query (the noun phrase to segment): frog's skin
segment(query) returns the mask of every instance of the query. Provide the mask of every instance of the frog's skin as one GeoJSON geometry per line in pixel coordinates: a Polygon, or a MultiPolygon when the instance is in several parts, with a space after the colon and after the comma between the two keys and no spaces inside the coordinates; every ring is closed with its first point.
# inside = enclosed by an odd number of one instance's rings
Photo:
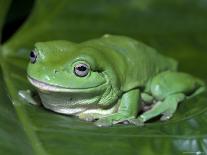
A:
{"type": "MultiPolygon", "coordinates": [[[[111,35],[104,35],[103,37],[83,42],[79,44],[67,41],[53,41],[36,43],[34,49],[30,55],[31,61],[28,66],[27,72],[29,81],[38,90],[43,106],[48,109],[60,113],[77,116],[81,119],[89,121],[98,120],[94,123],[99,126],[110,126],[122,122],[126,122],[141,126],[146,121],[161,114],[161,120],[166,120],[172,117],[176,110],[178,103],[201,92],[205,89],[203,82],[196,78],[188,74],[177,72],[177,62],[156,52],[156,50],[146,45],[128,37],[111,35]],[[141,108],[141,101],[147,105],[154,103],[152,107],[138,116],[138,112],[141,108]],[[78,75],[85,73],[86,70],[87,74],[83,76],[78,75]],[[82,71],[80,68],[76,69],[77,66],[82,67],[82,71]]],[[[21,91],[20,93],[24,98],[24,95],[21,91]]],[[[34,103],[30,97],[30,102],[34,103]]]]}

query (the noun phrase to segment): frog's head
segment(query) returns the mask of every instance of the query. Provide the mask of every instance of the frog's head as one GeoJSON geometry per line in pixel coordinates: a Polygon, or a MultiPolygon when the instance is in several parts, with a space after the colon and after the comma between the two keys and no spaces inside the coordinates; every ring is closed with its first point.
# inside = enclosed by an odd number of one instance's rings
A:
{"type": "Polygon", "coordinates": [[[28,78],[31,84],[37,88],[41,98],[44,105],[51,109],[60,108],[55,111],[63,112],[68,107],[86,106],[90,105],[97,106],[107,106],[112,103],[117,99],[118,89],[113,86],[111,78],[114,75],[109,75],[107,71],[111,69],[109,64],[105,61],[104,56],[98,50],[93,47],[84,46],[80,44],[75,44],[70,42],[64,41],[49,41],[51,42],[36,43],[34,50],[31,51],[30,56],[30,62],[27,69],[28,78]],[[62,111],[60,110],[62,107],[62,111]]]}

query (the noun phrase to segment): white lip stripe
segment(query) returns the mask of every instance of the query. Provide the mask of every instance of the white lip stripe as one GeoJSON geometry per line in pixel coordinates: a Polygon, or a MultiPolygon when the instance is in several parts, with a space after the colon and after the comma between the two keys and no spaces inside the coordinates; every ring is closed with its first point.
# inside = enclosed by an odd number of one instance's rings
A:
{"type": "Polygon", "coordinates": [[[98,87],[84,88],[66,88],[58,86],[48,84],[34,79],[28,76],[29,77],[27,77],[31,84],[33,85],[41,91],[50,92],[75,92],[73,93],[78,92],[85,92],[89,91],[87,92],[94,90],[94,88],[100,88],[104,87],[109,83],[105,83],[97,86],[98,87]]]}
{"type": "Polygon", "coordinates": [[[44,91],[59,92],[69,92],[70,89],[64,88],[63,88],[56,86],[49,85],[45,83],[35,80],[29,77],[28,78],[28,79],[32,85],[33,85],[39,89],[44,91]]]}

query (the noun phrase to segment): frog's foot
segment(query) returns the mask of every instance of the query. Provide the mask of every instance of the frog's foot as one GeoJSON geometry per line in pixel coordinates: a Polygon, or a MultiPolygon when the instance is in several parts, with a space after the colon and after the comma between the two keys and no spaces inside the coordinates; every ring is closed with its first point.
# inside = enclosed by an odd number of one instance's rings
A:
{"type": "Polygon", "coordinates": [[[78,115],[79,119],[84,120],[90,122],[94,121],[100,117],[100,114],[94,113],[89,114],[91,113],[82,113],[78,115]]]}
{"type": "Polygon", "coordinates": [[[95,126],[96,125],[100,127],[107,127],[111,126],[115,124],[122,123],[128,123],[132,118],[133,120],[134,116],[128,116],[121,113],[114,113],[116,114],[112,114],[105,117],[101,118],[95,122],[95,126]]]}
{"type": "Polygon", "coordinates": [[[41,105],[41,102],[39,97],[37,93],[33,92],[30,90],[19,90],[18,95],[24,100],[29,103],[33,105],[41,105]]]}

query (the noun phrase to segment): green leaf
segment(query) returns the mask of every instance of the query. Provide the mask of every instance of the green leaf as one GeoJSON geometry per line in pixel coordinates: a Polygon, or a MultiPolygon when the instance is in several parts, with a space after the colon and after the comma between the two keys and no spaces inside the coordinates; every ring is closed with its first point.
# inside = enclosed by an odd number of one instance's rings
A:
{"type": "Polygon", "coordinates": [[[16,154],[21,155],[25,154],[25,153],[29,155],[32,154],[32,149],[30,145],[30,143],[27,138],[22,127],[21,123],[17,117],[15,110],[12,105],[12,104],[7,95],[5,89],[5,84],[3,84],[2,73],[0,73],[0,140],[0,154],[5,154],[9,155],[16,154]]]}
{"type": "MultiPolygon", "coordinates": [[[[29,155],[33,154],[31,150],[32,150],[30,143],[28,140],[27,136],[26,136],[22,127],[21,123],[17,117],[15,110],[6,92],[5,85],[3,82],[2,71],[0,67],[0,154],[8,154],[6,155],[18,154],[20,155],[25,153],[29,155]]],[[[0,6],[4,6],[5,7],[0,7],[0,40],[1,38],[1,30],[3,26],[7,10],[8,10],[10,4],[10,0],[0,0],[0,6]]],[[[0,48],[0,63],[3,60],[1,56],[2,52],[1,49],[1,45],[0,48]]]]}
{"type": "MultiPolygon", "coordinates": [[[[171,56],[177,59],[180,63],[180,69],[202,78],[207,82],[207,51],[207,4],[205,0],[172,1],[158,0],[155,1],[151,0],[142,1],[130,0],[126,1],[120,0],[109,1],[105,0],[49,0],[36,0],[32,13],[29,18],[11,39],[3,45],[1,65],[4,79],[8,92],[11,97],[12,105],[8,99],[5,99],[5,91],[1,98],[0,107],[14,107],[18,116],[19,120],[24,129],[24,134],[20,127],[17,127],[23,136],[16,139],[16,143],[22,144],[22,139],[26,141],[25,146],[25,154],[33,153],[38,155],[47,154],[55,155],[70,154],[136,154],[145,155],[159,154],[168,155],[181,154],[198,151],[207,153],[207,109],[206,105],[207,101],[207,94],[206,92],[196,97],[181,104],[173,119],[163,122],[150,123],[143,127],[139,127],[119,125],[109,128],[99,128],[90,123],[81,121],[77,118],[61,115],[48,111],[42,107],[37,107],[30,105],[19,98],[18,91],[24,89],[32,89],[26,78],[26,68],[28,61],[27,56],[32,47],[35,42],[58,39],[64,39],[79,42],[91,38],[98,37],[106,33],[120,34],[130,36],[142,41],[160,50],[163,54],[171,56]],[[32,147],[32,150],[27,148],[32,147]]],[[[16,119],[15,113],[11,110],[7,114],[12,116],[16,119]]],[[[5,140],[9,140],[9,136],[5,136],[5,140]]],[[[16,125],[11,124],[11,128],[16,125]]],[[[10,116],[7,121],[10,122],[10,116]]],[[[0,129],[5,127],[1,125],[0,129]]],[[[4,117],[0,118],[5,121],[4,117]]],[[[18,146],[14,145],[14,149],[18,146]]]]}

